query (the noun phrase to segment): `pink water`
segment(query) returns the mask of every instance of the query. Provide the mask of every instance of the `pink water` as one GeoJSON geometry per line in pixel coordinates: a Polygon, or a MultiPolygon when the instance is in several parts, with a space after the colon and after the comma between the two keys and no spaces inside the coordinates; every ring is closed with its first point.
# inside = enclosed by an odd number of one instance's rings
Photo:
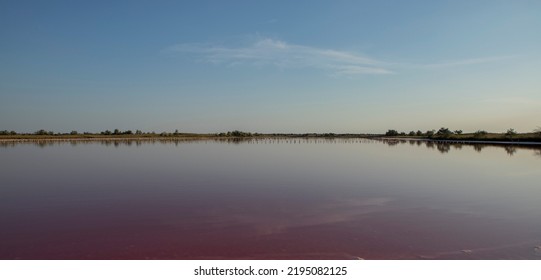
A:
{"type": "Polygon", "coordinates": [[[48,143],[40,145],[28,143],[0,145],[0,259],[356,259],[541,259],[541,183],[541,148],[530,147],[434,145],[421,142],[383,142],[359,139],[339,140],[284,139],[234,142],[209,141],[48,143]]]}

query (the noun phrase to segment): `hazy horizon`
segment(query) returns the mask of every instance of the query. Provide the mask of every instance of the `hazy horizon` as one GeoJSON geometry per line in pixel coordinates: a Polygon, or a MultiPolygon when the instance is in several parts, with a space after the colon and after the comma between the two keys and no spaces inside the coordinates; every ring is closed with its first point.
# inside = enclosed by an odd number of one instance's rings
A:
{"type": "Polygon", "coordinates": [[[0,129],[31,132],[43,129],[64,132],[73,130],[95,132],[108,129],[208,133],[237,130],[265,133],[384,133],[388,128],[400,131],[427,130],[448,126],[451,130],[505,132],[509,127],[527,133],[541,125],[541,35],[541,1],[323,1],[273,2],[234,1],[230,2],[208,1],[132,1],[126,2],[12,1],[0,3],[0,129]]]}

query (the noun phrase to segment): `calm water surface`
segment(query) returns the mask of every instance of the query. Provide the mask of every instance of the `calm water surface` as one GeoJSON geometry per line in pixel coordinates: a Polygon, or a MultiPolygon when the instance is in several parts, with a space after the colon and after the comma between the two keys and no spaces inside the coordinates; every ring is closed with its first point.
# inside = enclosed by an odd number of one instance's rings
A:
{"type": "Polygon", "coordinates": [[[230,141],[129,142],[0,143],[0,259],[356,259],[541,259],[541,148],[436,144],[414,141],[397,141],[301,139],[230,141]]]}

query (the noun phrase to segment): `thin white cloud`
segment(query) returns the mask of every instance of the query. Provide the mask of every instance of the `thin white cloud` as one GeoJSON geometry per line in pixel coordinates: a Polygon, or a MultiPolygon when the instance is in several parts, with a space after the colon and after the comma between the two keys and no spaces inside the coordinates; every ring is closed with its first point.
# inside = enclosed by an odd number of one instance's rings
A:
{"type": "Polygon", "coordinates": [[[292,44],[279,40],[267,38],[260,38],[251,44],[243,47],[227,47],[204,44],[179,44],[166,49],[170,52],[187,53],[196,54],[199,59],[209,63],[222,64],[232,66],[242,65],[263,66],[272,66],[282,68],[312,68],[324,70],[333,75],[346,76],[353,76],[365,74],[392,74],[398,69],[426,69],[456,67],[496,62],[513,58],[518,56],[505,56],[485,57],[426,64],[410,64],[386,62],[349,52],[292,44]]]}
{"type": "Polygon", "coordinates": [[[407,69],[431,69],[446,68],[463,66],[467,66],[481,64],[492,63],[512,59],[520,56],[514,55],[507,55],[505,56],[501,56],[485,57],[465,59],[458,60],[448,61],[437,63],[418,64],[408,63],[383,63],[386,67],[398,69],[398,68],[407,69]]]}
{"type": "Polygon", "coordinates": [[[515,58],[518,56],[512,55],[510,56],[498,56],[490,57],[476,58],[445,62],[441,63],[428,64],[422,65],[420,66],[427,68],[438,68],[449,67],[458,66],[469,65],[482,64],[500,61],[515,58]]]}
{"type": "Polygon", "coordinates": [[[168,51],[198,54],[205,62],[232,65],[251,65],[264,66],[269,65],[284,68],[313,68],[325,70],[337,75],[380,74],[389,74],[394,72],[382,66],[382,63],[370,58],[347,52],[328,49],[323,49],[300,45],[289,44],[283,41],[266,38],[257,41],[246,47],[230,48],[226,47],[196,44],[179,44],[168,49],[168,51]]]}

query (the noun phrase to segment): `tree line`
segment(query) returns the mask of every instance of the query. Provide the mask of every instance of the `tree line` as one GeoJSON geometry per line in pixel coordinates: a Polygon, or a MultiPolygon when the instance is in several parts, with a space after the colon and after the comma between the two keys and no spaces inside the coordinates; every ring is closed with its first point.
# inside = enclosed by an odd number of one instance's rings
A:
{"type": "MultiPolygon", "coordinates": [[[[178,129],[173,132],[165,132],[157,133],[153,131],[151,132],[144,132],[141,130],[125,130],[123,131],[119,129],[109,130],[105,130],[97,133],[87,132],[79,133],[78,131],[74,130],[68,133],[57,132],[41,129],[32,133],[19,133],[15,131],[1,130],[0,135],[72,135],[152,135],[150,136],[158,135],[164,137],[187,135],[196,135],[192,133],[181,133],[178,129]]],[[[420,130],[407,132],[400,132],[394,129],[389,129],[385,134],[385,136],[405,136],[428,137],[433,137],[437,136],[442,137],[448,137],[452,135],[463,135],[463,130],[453,130],[443,127],[438,130],[428,130],[424,132],[420,130]]],[[[211,135],[221,137],[248,137],[261,136],[262,134],[235,130],[231,131],[212,134],[211,135]]],[[[301,135],[312,136],[334,137],[338,134],[330,133],[324,133],[322,134],[267,134],[265,135],[303,136],[301,135]]],[[[511,137],[518,134],[515,129],[509,128],[504,134],[509,137],[511,137]]],[[[484,130],[479,130],[472,133],[475,137],[486,135],[489,133],[484,130]]],[[[532,132],[541,136],[541,127],[538,127],[532,132]]]]}
{"type": "MultiPolygon", "coordinates": [[[[11,131],[5,130],[0,131],[0,135],[47,135],[51,136],[58,135],[156,135],[168,137],[169,136],[192,135],[194,133],[182,133],[177,129],[173,132],[166,132],[156,133],[155,131],[149,132],[144,132],[141,130],[135,130],[135,132],[131,130],[125,130],[123,131],[119,129],[109,130],[105,130],[97,133],[87,132],[79,133],[78,131],[74,130],[68,133],[57,132],[41,129],[32,133],[19,133],[15,131],[11,131]]],[[[226,132],[211,134],[215,136],[226,137],[245,137],[260,136],[261,134],[235,130],[226,132]]]]}
{"type": "MultiPolygon", "coordinates": [[[[443,127],[438,130],[427,130],[425,133],[419,130],[415,131],[410,131],[409,133],[403,132],[399,132],[393,129],[389,129],[385,134],[385,136],[418,136],[427,137],[440,136],[447,137],[453,135],[462,135],[464,130],[455,130],[453,131],[448,128],[443,127]]],[[[510,128],[503,134],[509,137],[511,137],[518,134],[514,128],[510,128]]],[[[484,130],[479,130],[472,133],[475,137],[486,135],[489,133],[484,130]]],[[[539,127],[532,132],[541,135],[541,127],[539,127]]]]}

